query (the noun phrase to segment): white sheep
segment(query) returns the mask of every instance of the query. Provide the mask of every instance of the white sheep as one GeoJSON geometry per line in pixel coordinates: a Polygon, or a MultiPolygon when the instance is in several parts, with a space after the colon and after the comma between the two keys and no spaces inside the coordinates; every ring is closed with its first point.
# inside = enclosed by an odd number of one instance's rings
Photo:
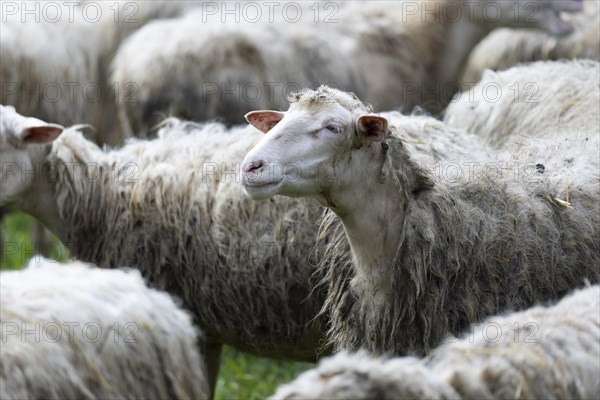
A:
{"type": "MultiPolygon", "coordinates": [[[[56,121],[68,126],[77,123],[91,123],[98,129],[90,135],[100,144],[121,145],[124,139],[122,132],[116,129],[116,95],[122,92],[126,99],[132,99],[138,89],[133,82],[119,82],[109,85],[107,77],[108,65],[120,42],[132,32],[152,19],[176,16],[191,8],[198,6],[199,2],[153,1],[124,1],[102,2],[85,0],[80,2],[28,1],[2,3],[2,33],[0,37],[0,103],[13,105],[23,114],[56,121]]],[[[45,253],[47,238],[44,230],[36,223],[32,240],[45,253]]]]}
{"type": "Polygon", "coordinates": [[[584,13],[564,16],[565,21],[573,26],[573,31],[564,37],[558,38],[545,33],[520,30],[499,29],[491,33],[474,48],[466,62],[464,72],[461,79],[465,87],[479,81],[487,68],[496,71],[503,70],[518,64],[542,60],[577,59],[589,59],[600,60],[600,3],[596,0],[584,0],[584,13]]]}
{"type": "Polygon", "coordinates": [[[60,133],[61,127],[21,116],[9,107],[1,107],[0,114],[2,125],[0,154],[3,164],[0,206],[10,206],[33,215],[59,237],[74,257],[105,267],[124,265],[138,268],[152,284],[181,298],[207,336],[207,349],[203,354],[208,360],[209,376],[213,385],[218,371],[221,346],[224,342],[241,350],[271,357],[314,362],[320,354],[327,354],[329,348],[321,345],[326,319],[317,315],[324,298],[323,288],[314,287],[318,277],[311,278],[318,258],[313,254],[319,212],[315,204],[302,200],[283,199],[259,204],[246,199],[237,178],[242,157],[263,135],[249,126],[230,130],[219,124],[201,125],[173,120],[163,127],[160,137],[151,141],[133,141],[118,150],[103,150],[85,138],[76,126],[60,133]]]}
{"type": "Polygon", "coordinates": [[[14,106],[22,114],[70,125],[77,123],[91,123],[98,129],[96,139],[98,143],[107,143],[114,146],[121,144],[124,138],[116,128],[116,95],[123,95],[125,99],[132,99],[138,89],[133,82],[119,82],[109,86],[107,77],[108,65],[121,41],[131,33],[152,19],[173,17],[199,4],[192,2],[164,1],[125,1],[103,2],[94,1],[70,2],[25,1],[2,4],[2,34],[0,38],[0,80],[2,84],[0,103],[14,106]]]}
{"type": "Polygon", "coordinates": [[[409,357],[392,359],[372,358],[363,353],[355,354],[342,353],[320,362],[319,367],[304,373],[291,383],[280,387],[272,398],[289,400],[310,398],[343,399],[389,399],[412,398],[443,399],[477,399],[524,398],[551,399],[588,399],[600,397],[600,288],[598,285],[577,291],[551,306],[537,306],[521,312],[492,317],[473,327],[458,340],[454,339],[436,349],[424,360],[409,357]]]}
{"type": "Polygon", "coordinates": [[[549,136],[548,131],[556,132],[567,129],[575,131],[600,132],[600,63],[596,61],[586,60],[564,62],[544,61],[518,66],[499,72],[487,71],[480,82],[468,91],[458,94],[445,111],[444,121],[448,124],[477,134],[496,147],[502,147],[514,140],[514,136],[537,139],[549,136]]]}
{"type": "Polygon", "coordinates": [[[30,260],[25,271],[0,271],[0,398],[5,399],[50,398],[150,398],[207,399],[209,395],[205,371],[197,346],[198,332],[192,324],[190,315],[179,308],[168,294],[146,287],[140,273],[134,270],[104,270],[79,262],[74,262],[64,265],[46,259],[30,260]]]}
{"type": "MultiPolygon", "coordinates": [[[[471,156],[449,154],[434,170],[422,164],[420,152],[427,151],[412,144],[411,124],[397,123],[374,113],[354,95],[321,86],[317,91],[305,90],[293,96],[288,112],[257,111],[247,114],[249,122],[267,134],[243,161],[242,178],[246,193],[253,199],[265,199],[277,195],[314,198],[331,211],[324,214],[320,232],[325,246],[320,265],[328,291],[324,309],[332,320],[329,337],[339,348],[353,350],[364,348],[373,354],[426,354],[449,334],[457,335],[471,323],[506,309],[523,309],[537,302],[559,298],[585,281],[597,282],[600,278],[600,189],[598,185],[600,137],[595,129],[583,141],[583,133],[577,138],[555,132],[514,156],[513,151],[493,153],[483,162],[480,155],[487,149],[475,142],[465,148],[471,156]]],[[[431,139],[423,134],[422,142],[431,139]]]]}
{"type": "Polygon", "coordinates": [[[391,110],[397,108],[409,113],[417,104],[432,112],[441,110],[459,88],[458,79],[461,66],[472,48],[491,30],[501,26],[537,28],[557,34],[566,34],[570,28],[563,23],[558,11],[579,11],[581,6],[577,1],[518,0],[510,3],[485,0],[479,2],[433,0],[393,2],[381,1],[332,3],[328,2],[295,3],[274,7],[273,3],[251,2],[249,7],[239,3],[233,6],[223,3],[215,8],[204,7],[181,18],[152,22],[132,35],[120,47],[113,62],[111,82],[135,82],[139,89],[133,102],[122,91],[119,100],[119,117],[126,131],[134,135],[144,134],[167,114],[198,121],[220,117],[229,123],[241,123],[243,114],[253,109],[286,107],[287,94],[300,88],[324,83],[355,92],[378,108],[391,110]],[[491,8],[495,14],[493,18],[488,16],[491,8]]]}

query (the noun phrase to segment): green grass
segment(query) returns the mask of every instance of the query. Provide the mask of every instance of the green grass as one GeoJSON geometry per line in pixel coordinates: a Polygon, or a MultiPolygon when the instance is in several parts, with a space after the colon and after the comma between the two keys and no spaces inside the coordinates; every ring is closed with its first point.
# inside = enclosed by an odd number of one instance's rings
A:
{"type": "Polygon", "coordinates": [[[216,399],[263,399],[274,393],[275,389],[282,383],[289,382],[302,372],[314,366],[308,363],[298,363],[272,360],[254,356],[240,352],[235,349],[225,346],[216,393],[216,399]]]}
{"type": "Polygon", "coordinates": [[[11,269],[20,269],[35,255],[41,250],[46,251],[49,257],[62,262],[67,261],[69,257],[67,250],[54,235],[49,235],[49,241],[44,243],[34,244],[31,236],[35,226],[35,220],[27,215],[19,212],[14,212],[6,215],[2,219],[0,226],[0,231],[3,242],[0,260],[0,270],[11,269]]]}
{"type": "MultiPolygon", "coordinates": [[[[219,377],[217,384],[216,399],[263,399],[274,393],[277,386],[285,382],[289,382],[301,372],[314,366],[308,363],[298,363],[272,360],[251,355],[240,352],[233,348],[225,346],[224,348],[219,377]]],[[[0,261],[0,269],[21,269],[35,254],[35,248],[32,243],[32,234],[34,227],[34,219],[24,214],[15,212],[5,216],[0,225],[0,230],[3,241],[2,255],[0,261]]],[[[53,235],[50,239],[50,244],[46,243],[43,247],[49,251],[49,256],[60,261],[68,261],[68,252],[53,235]]]]}

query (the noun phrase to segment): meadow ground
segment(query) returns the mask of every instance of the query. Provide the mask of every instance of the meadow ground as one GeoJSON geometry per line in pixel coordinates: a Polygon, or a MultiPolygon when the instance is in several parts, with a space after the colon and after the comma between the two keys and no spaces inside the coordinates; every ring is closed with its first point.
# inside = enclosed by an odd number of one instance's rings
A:
{"type": "MultiPolygon", "coordinates": [[[[242,353],[232,348],[225,346],[221,366],[221,370],[217,384],[216,399],[263,399],[274,393],[277,386],[282,383],[290,381],[301,372],[313,366],[312,364],[277,361],[242,353]]],[[[34,254],[32,245],[31,234],[33,230],[34,220],[25,214],[15,212],[5,216],[0,225],[0,230],[3,240],[3,250],[0,262],[0,269],[21,269],[34,254]]],[[[50,257],[62,261],[68,260],[68,253],[55,237],[51,237],[52,245],[45,246],[50,252],[50,257]]]]}

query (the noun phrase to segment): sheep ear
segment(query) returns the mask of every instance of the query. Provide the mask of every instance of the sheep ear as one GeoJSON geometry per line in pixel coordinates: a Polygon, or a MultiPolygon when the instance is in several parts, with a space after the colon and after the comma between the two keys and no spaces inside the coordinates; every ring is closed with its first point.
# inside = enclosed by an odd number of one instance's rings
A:
{"type": "Polygon", "coordinates": [[[264,133],[268,132],[284,117],[285,113],[284,112],[274,111],[261,110],[249,112],[245,116],[246,120],[252,125],[264,133]]]}
{"type": "Polygon", "coordinates": [[[388,137],[388,122],[386,118],[372,114],[367,114],[359,117],[356,122],[357,131],[360,137],[365,140],[368,141],[382,142],[388,137]]]}
{"type": "Polygon", "coordinates": [[[55,140],[61,133],[65,129],[61,126],[56,124],[45,124],[43,125],[39,125],[26,127],[21,131],[20,136],[23,142],[28,143],[33,143],[42,144],[49,143],[55,140]]]}

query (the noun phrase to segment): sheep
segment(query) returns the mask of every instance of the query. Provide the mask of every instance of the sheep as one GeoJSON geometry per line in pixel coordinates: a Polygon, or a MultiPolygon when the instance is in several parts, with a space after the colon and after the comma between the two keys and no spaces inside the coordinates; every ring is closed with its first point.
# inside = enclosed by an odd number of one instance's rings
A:
{"type": "Polygon", "coordinates": [[[425,361],[410,357],[393,359],[370,358],[365,353],[353,354],[343,353],[322,361],[317,369],[305,372],[290,384],[281,386],[272,398],[286,400],[312,398],[343,399],[389,399],[412,398],[443,399],[499,399],[503,398],[574,399],[600,398],[600,289],[598,285],[576,291],[552,306],[536,306],[525,311],[489,318],[463,335],[461,339],[438,347],[425,361]]]}
{"type": "Polygon", "coordinates": [[[457,95],[445,111],[444,121],[450,125],[476,133],[497,148],[507,146],[513,139],[514,133],[530,138],[540,138],[546,136],[549,130],[558,131],[566,129],[599,133],[600,121],[600,62],[587,60],[565,62],[543,61],[519,66],[497,73],[488,71],[478,85],[471,87],[469,91],[457,95]]]}
{"type": "Polygon", "coordinates": [[[131,33],[152,19],[178,16],[186,10],[198,5],[192,2],[156,1],[122,1],[108,2],[86,1],[75,3],[30,1],[3,4],[2,31],[0,38],[0,80],[2,84],[0,103],[12,105],[23,114],[68,125],[86,122],[94,125],[98,130],[97,143],[115,146],[122,144],[124,137],[116,128],[116,94],[122,92],[126,98],[132,97],[137,89],[133,82],[119,82],[113,85],[108,84],[108,65],[120,42],[131,33]]]}
{"type": "Polygon", "coordinates": [[[253,1],[248,8],[244,5],[203,7],[182,17],[150,23],[132,35],[120,47],[112,63],[111,82],[135,82],[139,90],[132,102],[124,91],[119,94],[118,109],[122,129],[130,135],[145,135],[166,114],[199,121],[218,118],[229,124],[240,123],[242,114],[254,109],[285,107],[288,93],[306,86],[324,83],[356,92],[379,108],[391,110],[399,107],[408,113],[418,104],[430,112],[440,111],[460,87],[458,80],[460,68],[472,48],[491,30],[499,26],[511,26],[541,29],[559,35],[571,30],[559,17],[558,10],[573,12],[580,10],[581,4],[575,1],[521,0],[507,3],[484,0],[479,2],[430,0],[413,2],[317,2],[276,6],[253,1]],[[499,13],[497,17],[487,18],[490,7],[499,13]],[[515,10],[532,18],[514,17],[515,10]],[[536,12],[532,17],[529,12],[533,6],[536,12]]]}
{"type": "Polygon", "coordinates": [[[0,397],[4,399],[49,398],[171,398],[208,399],[208,390],[205,372],[196,344],[199,333],[192,324],[190,315],[179,308],[168,294],[147,287],[137,270],[102,270],[91,265],[76,261],[63,265],[50,260],[32,258],[25,270],[0,272],[0,339],[0,397]]]}
{"type": "Polygon", "coordinates": [[[600,60],[600,3],[595,0],[585,0],[583,13],[564,17],[574,28],[571,34],[561,38],[556,38],[545,33],[520,30],[499,29],[491,33],[476,46],[471,53],[465,65],[461,80],[465,87],[479,81],[487,68],[496,71],[504,70],[517,64],[543,60],[576,59],[589,59],[600,60]]]}
{"type": "MultiPolygon", "coordinates": [[[[35,217],[59,237],[74,257],[107,268],[117,265],[127,265],[139,269],[149,283],[180,298],[206,336],[206,350],[202,355],[207,359],[209,379],[214,389],[222,343],[262,356],[294,360],[313,361],[331,351],[322,341],[327,319],[317,315],[324,298],[323,289],[315,287],[311,276],[315,271],[318,250],[315,246],[318,214],[316,204],[305,200],[281,199],[257,204],[247,199],[237,181],[239,166],[244,154],[263,136],[251,126],[228,130],[221,124],[198,124],[171,119],[161,130],[159,138],[151,141],[134,140],[119,150],[103,150],[83,137],[81,126],[61,131],[62,127],[18,115],[11,107],[1,107],[0,120],[6,125],[0,133],[0,156],[3,161],[0,206],[11,206],[35,217]]],[[[5,253],[19,251],[10,247],[5,253]]]]}
{"type": "Polygon", "coordinates": [[[600,217],[598,184],[600,135],[594,133],[564,149],[556,144],[566,139],[557,131],[552,141],[536,143],[529,158],[525,149],[515,160],[510,153],[492,152],[486,163],[481,163],[478,154],[485,154],[485,147],[471,146],[472,157],[446,155],[446,160],[433,170],[421,162],[420,150],[409,141],[412,124],[391,124],[353,95],[323,86],[315,91],[307,89],[291,97],[289,111],[254,111],[246,116],[249,122],[267,134],[246,156],[242,164],[241,178],[246,194],[253,199],[265,199],[278,195],[313,198],[330,210],[323,215],[319,236],[327,241],[319,265],[328,293],[323,308],[331,320],[328,336],[337,349],[356,350],[363,348],[372,354],[423,355],[439,344],[448,334],[457,335],[471,323],[506,309],[523,309],[537,302],[559,298],[588,279],[596,283],[600,277],[600,217]],[[443,173],[445,166],[454,164],[459,173],[443,173]],[[565,182],[569,179],[569,201],[564,198],[565,182]]]}
{"type": "MultiPolygon", "coordinates": [[[[30,1],[25,2],[7,2],[2,4],[2,33],[0,37],[0,80],[2,87],[0,94],[0,104],[13,104],[21,113],[44,119],[57,120],[65,125],[84,122],[93,123],[97,129],[94,139],[100,144],[121,145],[125,137],[116,127],[116,94],[122,92],[128,100],[138,90],[133,82],[118,82],[108,85],[108,65],[120,42],[129,34],[152,19],[176,16],[200,4],[192,2],[157,1],[120,1],[108,2],[84,1],[75,3],[30,1]]],[[[39,246],[48,241],[44,231],[37,223],[34,232],[34,243],[39,246]]]]}

